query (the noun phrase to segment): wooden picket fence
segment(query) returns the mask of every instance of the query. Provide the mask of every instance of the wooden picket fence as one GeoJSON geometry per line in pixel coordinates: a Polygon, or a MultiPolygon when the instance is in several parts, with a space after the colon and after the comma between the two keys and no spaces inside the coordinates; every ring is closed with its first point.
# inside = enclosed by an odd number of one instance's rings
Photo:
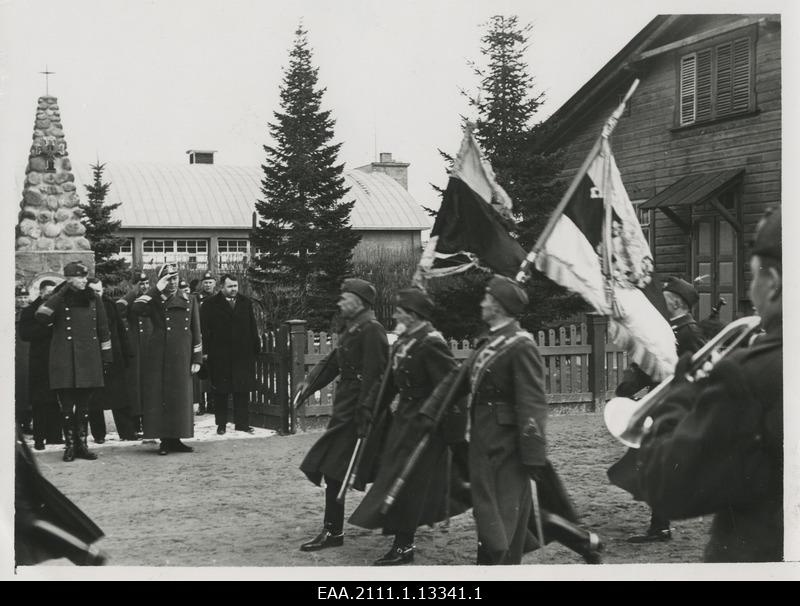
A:
{"type": "MultiPolygon", "coordinates": [[[[337,335],[333,333],[307,331],[305,321],[295,320],[285,323],[279,330],[262,334],[262,352],[257,361],[258,390],[251,395],[250,416],[252,424],[277,430],[282,433],[293,433],[299,428],[307,429],[326,425],[332,411],[335,383],[330,384],[312,396],[298,412],[293,409],[290,399],[295,387],[306,378],[308,371],[336,347],[337,335]]],[[[614,345],[606,342],[607,322],[604,316],[587,314],[585,322],[539,332],[534,335],[545,366],[545,393],[554,413],[600,411],[604,402],[613,395],[613,391],[628,364],[627,354],[614,345]]],[[[450,348],[457,360],[465,360],[472,353],[472,342],[450,340],[450,348]]]]}

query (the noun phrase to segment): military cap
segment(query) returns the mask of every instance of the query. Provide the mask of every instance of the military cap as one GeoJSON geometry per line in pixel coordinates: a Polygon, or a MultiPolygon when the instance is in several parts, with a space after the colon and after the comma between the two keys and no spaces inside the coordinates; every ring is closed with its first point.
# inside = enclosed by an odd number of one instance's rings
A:
{"type": "Polygon", "coordinates": [[[415,288],[401,289],[396,294],[396,305],[403,309],[414,312],[423,318],[429,320],[433,317],[434,304],[431,298],[425,293],[419,289],[415,288]]]}
{"type": "Polygon", "coordinates": [[[148,281],[149,279],[146,273],[140,271],[140,272],[135,273],[133,277],[133,281],[135,284],[139,284],[143,282],[148,281]]]}
{"type": "Polygon", "coordinates": [[[78,261],[74,261],[67,264],[64,268],[63,272],[65,277],[85,277],[89,275],[89,270],[87,266],[82,263],[78,261]]]}
{"type": "Polygon", "coordinates": [[[178,287],[182,289],[185,288],[189,288],[189,285],[185,280],[181,279],[180,281],[179,279],[178,287]]]}
{"type": "Polygon", "coordinates": [[[507,277],[499,275],[495,275],[489,282],[486,288],[486,292],[492,295],[503,308],[511,315],[515,316],[520,315],[527,305],[529,301],[527,294],[519,283],[507,277]]]}
{"type": "Polygon", "coordinates": [[[767,210],[760,220],[756,229],[755,236],[752,243],[751,253],[759,256],[770,257],[779,261],[782,261],[782,241],[781,212],[780,207],[774,207],[767,210]]]}
{"type": "Polygon", "coordinates": [[[699,301],[699,296],[695,288],[687,282],[674,276],[670,276],[667,280],[662,290],[666,292],[671,292],[681,297],[686,303],[689,308],[691,308],[699,301]]]}
{"type": "Polygon", "coordinates": [[[364,280],[356,278],[350,278],[343,281],[341,288],[342,293],[350,292],[356,295],[371,306],[374,305],[376,294],[376,290],[372,284],[364,280]]]}
{"type": "Polygon", "coordinates": [[[174,264],[166,263],[161,266],[158,271],[158,278],[160,279],[165,276],[173,276],[178,275],[178,271],[176,266],[174,264]]]}
{"type": "Polygon", "coordinates": [[[213,274],[209,271],[207,271],[203,274],[202,278],[203,282],[205,280],[214,280],[216,279],[213,274]]]}

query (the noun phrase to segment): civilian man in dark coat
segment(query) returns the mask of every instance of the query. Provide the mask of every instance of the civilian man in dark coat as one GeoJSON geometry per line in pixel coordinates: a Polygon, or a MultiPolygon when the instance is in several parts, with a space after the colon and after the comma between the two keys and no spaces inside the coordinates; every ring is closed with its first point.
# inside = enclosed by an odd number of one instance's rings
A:
{"type": "MultiPolygon", "coordinates": [[[[211,382],[207,379],[201,379],[199,373],[193,376],[193,402],[198,402],[198,407],[197,416],[203,415],[208,409],[208,412],[214,412],[214,406],[212,401],[209,401],[208,395],[211,388],[211,382]]],[[[200,290],[194,293],[194,288],[190,286],[190,290],[197,299],[201,309],[203,303],[214,295],[216,284],[216,280],[211,272],[206,271],[199,282],[200,286],[200,290]]],[[[192,280],[196,287],[198,280],[192,280]]]]}
{"type": "Polygon", "coordinates": [[[256,357],[260,352],[260,342],[252,302],[246,297],[238,293],[238,280],[233,276],[227,274],[221,277],[221,290],[215,295],[206,299],[201,308],[201,323],[204,357],[207,365],[213,396],[217,434],[225,434],[228,414],[228,395],[233,394],[235,430],[253,433],[248,417],[249,393],[256,389],[255,368],[256,357]]]}
{"type": "MultiPolygon", "coordinates": [[[[688,353],[693,354],[705,344],[705,336],[690,311],[700,298],[692,284],[673,276],[668,279],[663,288],[663,293],[671,327],[675,336],[678,356],[688,353]]],[[[637,449],[629,449],[625,456],[608,470],[609,479],[614,484],[628,490],[638,498],[637,478],[639,466],[637,449]]],[[[627,542],[636,543],[643,543],[667,541],[671,539],[670,520],[660,512],[652,511],[649,526],[645,534],[630,537],[627,542]]],[[[626,371],[620,384],[616,390],[616,395],[622,397],[631,397],[643,388],[655,386],[651,379],[633,363],[626,371]]]]}
{"type": "Polygon", "coordinates": [[[103,388],[96,391],[91,398],[89,417],[91,432],[96,443],[104,443],[106,434],[104,410],[111,410],[120,440],[136,440],[135,426],[130,411],[125,375],[126,368],[130,363],[133,353],[127,329],[118,311],[114,300],[104,294],[104,287],[100,278],[89,278],[89,285],[101,298],[108,318],[114,362],[106,369],[103,388]]]}
{"type": "Polygon", "coordinates": [[[89,451],[87,445],[89,399],[95,389],[103,387],[104,366],[110,365],[113,359],[107,319],[104,307],[100,298],[93,290],[87,288],[88,268],[80,262],[71,262],[64,267],[65,282],[55,289],[50,298],[37,309],[34,317],[42,324],[52,328],[49,364],[50,387],[56,391],[62,416],[65,442],[64,461],[73,461],[75,457],[91,460],[97,459],[97,455],[89,451]]]}
{"type": "Polygon", "coordinates": [[[393,346],[389,363],[384,372],[385,386],[382,399],[377,405],[378,415],[399,393],[399,400],[380,458],[381,463],[374,483],[349,520],[352,524],[366,528],[383,528],[383,534],[394,535],[393,547],[374,565],[397,565],[413,561],[416,527],[435,523],[462,512],[448,510],[448,450],[444,436],[438,431],[431,432],[430,440],[393,504],[386,514],[380,513],[385,497],[402,470],[421,436],[414,423],[421,405],[434,389],[456,366],[452,353],[441,334],[434,329],[430,321],[434,306],[429,296],[416,288],[400,290],[396,296],[395,318],[400,336],[393,346]]]}
{"type": "Polygon", "coordinates": [[[132,307],[134,313],[150,319],[154,328],[146,347],[147,355],[142,361],[142,401],[144,416],[144,438],[160,438],[159,455],[166,455],[170,452],[193,452],[193,448],[181,442],[181,438],[193,438],[192,375],[198,372],[202,356],[199,310],[197,301],[178,290],[178,272],[175,265],[165,264],[159,268],[157,285],[135,300],[132,307]]]}
{"type": "Polygon", "coordinates": [[[676,368],[674,383],[652,415],[654,422],[641,444],[642,480],[645,501],[674,519],[715,514],[704,556],[705,562],[740,562],[781,561],[783,557],[783,490],[782,287],[781,212],[777,209],[764,217],[758,226],[750,260],[750,299],[761,319],[761,325],[765,332],[749,345],[706,367],[689,382],[685,377],[690,355],[683,355],[676,368]]]}
{"type": "Polygon", "coordinates": [[[19,325],[19,335],[22,340],[30,343],[28,365],[29,394],[32,408],[34,445],[35,450],[44,450],[45,441],[49,444],[63,444],[60,412],[55,392],[51,390],[49,383],[49,355],[52,330],[35,320],[34,315],[36,311],[50,296],[56,284],[53,280],[46,279],[39,282],[39,297],[21,311],[19,325]]]}
{"type": "Polygon", "coordinates": [[[132,306],[135,299],[148,292],[150,285],[147,274],[139,272],[134,275],[134,287],[123,297],[116,302],[119,315],[125,322],[128,330],[132,355],[125,372],[125,376],[131,417],[134,421],[136,437],[140,439],[142,430],[142,386],[143,378],[141,369],[143,361],[147,356],[147,346],[153,330],[152,323],[148,316],[139,316],[133,312],[132,306]]]}
{"type": "Polygon", "coordinates": [[[388,345],[385,328],[376,320],[372,309],[376,295],[375,289],[369,282],[354,278],[343,281],[338,305],[345,325],[339,337],[336,349],[315,366],[309,373],[306,384],[297,387],[300,401],[327,385],[339,375],[332,412],[326,431],[308,452],[300,467],[310,481],[319,486],[324,478],[326,486],[324,525],[322,532],[315,538],[299,547],[303,552],[343,545],[344,503],[337,502],[337,495],[346,479],[347,468],[358,438],[365,435],[371,422],[372,399],[387,361],[388,345]]]}

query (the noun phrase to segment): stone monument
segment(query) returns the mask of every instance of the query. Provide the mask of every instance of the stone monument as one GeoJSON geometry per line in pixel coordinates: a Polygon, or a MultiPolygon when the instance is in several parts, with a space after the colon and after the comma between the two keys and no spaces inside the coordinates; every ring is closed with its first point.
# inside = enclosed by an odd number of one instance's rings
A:
{"type": "Polygon", "coordinates": [[[72,261],[81,261],[93,270],[94,257],[81,220],[80,199],[76,187],[56,97],[48,95],[39,98],[33,135],[22,195],[21,207],[16,233],[16,286],[27,288],[33,300],[38,294],[38,283],[46,277],[61,277],[64,266],[72,261]]]}

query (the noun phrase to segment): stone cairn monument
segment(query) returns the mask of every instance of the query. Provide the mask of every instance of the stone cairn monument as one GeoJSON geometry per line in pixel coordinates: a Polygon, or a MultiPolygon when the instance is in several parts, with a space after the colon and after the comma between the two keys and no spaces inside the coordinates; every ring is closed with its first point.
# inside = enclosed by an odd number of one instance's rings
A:
{"type": "Polygon", "coordinates": [[[65,265],[72,261],[81,261],[93,270],[94,257],[88,240],[85,236],[85,227],[80,220],[82,212],[79,206],[80,199],[76,186],[61,120],[57,97],[49,96],[39,97],[33,134],[20,206],[19,220],[16,229],[16,282],[18,288],[25,287],[33,299],[38,291],[38,283],[42,278],[60,276],[65,265]]]}

